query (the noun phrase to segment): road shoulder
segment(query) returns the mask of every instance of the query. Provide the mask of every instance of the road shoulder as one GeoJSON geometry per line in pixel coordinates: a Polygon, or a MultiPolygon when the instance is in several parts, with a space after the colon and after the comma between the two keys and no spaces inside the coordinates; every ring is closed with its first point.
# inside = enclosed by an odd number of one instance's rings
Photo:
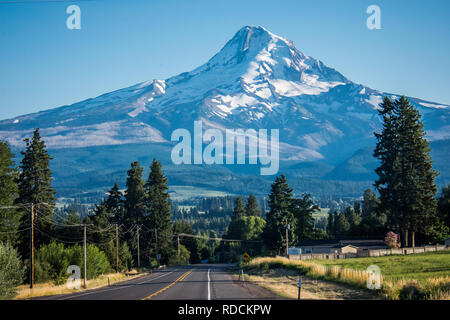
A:
{"type": "MultiPolygon", "coordinates": [[[[318,300],[375,300],[379,298],[371,291],[355,288],[350,286],[329,281],[319,280],[303,276],[302,278],[301,299],[318,300]]],[[[298,299],[298,273],[292,270],[282,269],[276,269],[252,274],[246,274],[244,277],[250,282],[258,286],[268,289],[284,298],[291,299],[298,299]]]]}

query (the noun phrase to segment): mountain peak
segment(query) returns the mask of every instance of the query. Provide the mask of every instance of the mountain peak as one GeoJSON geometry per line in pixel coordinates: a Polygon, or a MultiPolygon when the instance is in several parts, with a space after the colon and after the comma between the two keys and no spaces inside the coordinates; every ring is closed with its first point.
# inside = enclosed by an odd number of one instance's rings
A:
{"type": "Polygon", "coordinates": [[[261,26],[251,26],[247,25],[238,30],[234,36],[232,40],[237,39],[243,40],[248,47],[250,40],[259,40],[259,42],[278,40],[278,39],[288,43],[289,41],[272,33],[265,28],[261,26]]]}
{"type": "Polygon", "coordinates": [[[247,25],[238,30],[231,40],[226,44],[224,48],[230,46],[234,49],[238,49],[238,52],[244,52],[253,49],[256,53],[264,49],[267,49],[270,44],[274,44],[286,46],[290,46],[294,48],[293,42],[291,41],[276,35],[269,31],[265,28],[261,26],[253,26],[247,25]]]}

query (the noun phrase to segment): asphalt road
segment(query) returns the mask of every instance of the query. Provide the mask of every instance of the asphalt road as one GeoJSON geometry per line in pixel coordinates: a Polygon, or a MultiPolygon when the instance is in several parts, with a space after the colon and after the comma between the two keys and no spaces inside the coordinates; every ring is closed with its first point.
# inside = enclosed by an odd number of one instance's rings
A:
{"type": "Polygon", "coordinates": [[[245,281],[239,281],[226,271],[228,265],[210,264],[202,264],[179,267],[172,267],[154,271],[152,274],[130,280],[106,287],[73,294],[40,297],[36,299],[55,300],[192,300],[220,300],[224,299],[228,300],[253,299],[278,299],[280,298],[270,291],[245,281]]]}

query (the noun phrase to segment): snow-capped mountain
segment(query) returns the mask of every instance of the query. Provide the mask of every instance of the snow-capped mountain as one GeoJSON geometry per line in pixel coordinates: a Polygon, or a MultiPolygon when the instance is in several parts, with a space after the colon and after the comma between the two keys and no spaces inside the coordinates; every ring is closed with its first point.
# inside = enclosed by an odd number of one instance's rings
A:
{"type": "MultiPolygon", "coordinates": [[[[0,139],[5,139],[13,146],[22,146],[22,138],[29,137],[34,127],[38,127],[49,149],[69,149],[85,147],[151,143],[165,145],[169,144],[172,131],[178,128],[192,129],[194,120],[202,120],[205,128],[253,128],[280,129],[280,160],[315,161],[319,160],[335,164],[351,156],[356,150],[374,144],[373,132],[381,124],[376,110],[384,95],[395,97],[399,95],[381,92],[353,82],[337,71],[298,50],[291,41],[276,35],[259,26],[246,26],[239,30],[216,55],[203,65],[189,72],[182,73],[169,79],[148,81],[67,106],[0,121],[0,139]]],[[[450,106],[413,98],[409,98],[422,112],[429,140],[450,140],[450,106]]]]}

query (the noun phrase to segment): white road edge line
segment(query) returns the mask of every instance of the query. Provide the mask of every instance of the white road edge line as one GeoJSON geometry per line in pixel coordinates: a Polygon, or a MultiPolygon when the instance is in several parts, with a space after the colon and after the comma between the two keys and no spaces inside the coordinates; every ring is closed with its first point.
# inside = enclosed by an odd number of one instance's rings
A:
{"type": "MultiPolygon", "coordinates": [[[[69,296],[56,299],[57,300],[65,300],[75,298],[96,293],[100,293],[121,289],[127,288],[132,286],[134,284],[130,284],[132,285],[125,286],[109,289],[98,291],[94,289],[93,290],[92,292],[83,293],[78,295],[73,296],[69,296]]],[[[176,271],[177,270],[175,270],[168,273],[166,273],[160,276],[147,281],[136,283],[139,284],[143,284],[155,280],[172,273],[176,271]]]]}
{"type": "Polygon", "coordinates": [[[211,300],[210,289],[210,269],[208,269],[207,277],[208,279],[208,296],[207,300],[211,300]]]}

